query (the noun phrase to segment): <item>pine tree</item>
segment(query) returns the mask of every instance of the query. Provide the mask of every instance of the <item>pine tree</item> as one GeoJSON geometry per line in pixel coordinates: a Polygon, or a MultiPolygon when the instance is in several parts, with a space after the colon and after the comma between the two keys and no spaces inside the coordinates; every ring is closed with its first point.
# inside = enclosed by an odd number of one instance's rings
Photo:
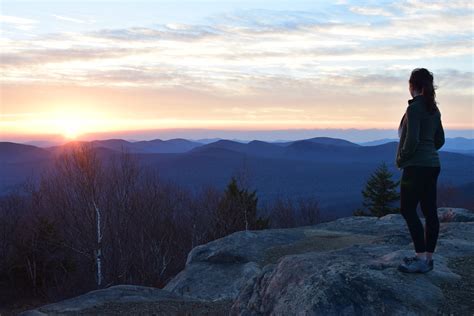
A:
{"type": "Polygon", "coordinates": [[[258,198],[256,195],[256,190],[250,193],[247,188],[239,188],[236,178],[232,177],[219,204],[215,220],[216,235],[220,236],[224,236],[236,231],[260,229],[264,229],[269,227],[269,219],[265,218],[257,217],[257,208],[258,198]]]}
{"type": "Polygon", "coordinates": [[[399,200],[400,196],[396,189],[400,183],[400,181],[393,182],[392,175],[388,170],[386,163],[384,161],[370,177],[366,184],[365,188],[362,192],[364,199],[363,204],[373,216],[381,217],[382,216],[393,213],[399,213],[399,207],[394,207],[390,206],[394,202],[399,200]]]}

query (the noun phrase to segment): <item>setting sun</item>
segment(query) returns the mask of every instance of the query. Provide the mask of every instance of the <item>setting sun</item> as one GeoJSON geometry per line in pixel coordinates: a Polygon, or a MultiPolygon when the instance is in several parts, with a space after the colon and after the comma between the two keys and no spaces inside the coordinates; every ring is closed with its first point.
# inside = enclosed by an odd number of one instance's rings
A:
{"type": "Polygon", "coordinates": [[[80,126],[81,126],[80,122],[79,122],[75,120],[65,120],[67,121],[61,122],[62,128],[62,134],[65,138],[70,139],[75,139],[79,136],[80,132],[80,126]]]}
{"type": "Polygon", "coordinates": [[[88,133],[100,130],[113,128],[101,113],[88,111],[84,111],[77,107],[71,107],[65,111],[65,109],[57,110],[51,113],[41,121],[41,125],[47,124],[50,132],[61,135],[66,139],[76,139],[88,133]]]}
{"type": "Polygon", "coordinates": [[[93,121],[93,117],[90,114],[72,110],[68,112],[59,112],[52,114],[50,119],[51,125],[50,127],[54,133],[62,135],[65,139],[75,139],[82,135],[95,129],[97,124],[93,121]]]}

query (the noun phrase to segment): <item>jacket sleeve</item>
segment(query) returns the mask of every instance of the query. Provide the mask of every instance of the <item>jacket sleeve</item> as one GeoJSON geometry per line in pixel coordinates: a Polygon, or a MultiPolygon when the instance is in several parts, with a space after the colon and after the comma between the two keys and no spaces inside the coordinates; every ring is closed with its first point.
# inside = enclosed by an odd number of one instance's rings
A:
{"type": "Polygon", "coordinates": [[[440,123],[435,133],[434,140],[436,150],[438,150],[443,146],[445,142],[445,138],[444,131],[441,120],[440,119],[440,123]]]}
{"type": "Polygon", "coordinates": [[[399,141],[397,145],[397,148],[395,162],[396,167],[400,169],[401,168],[400,163],[401,163],[400,158],[400,150],[404,141],[406,132],[406,128],[405,123],[404,121],[406,116],[406,112],[405,112],[400,122],[399,127],[399,141]]]}
{"type": "Polygon", "coordinates": [[[409,106],[407,109],[407,133],[404,142],[400,151],[400,161],[404,161],[412,157],[416,149],[419,142],[420,121],[420,117],[418,112],[416,108],[409,106]]]}

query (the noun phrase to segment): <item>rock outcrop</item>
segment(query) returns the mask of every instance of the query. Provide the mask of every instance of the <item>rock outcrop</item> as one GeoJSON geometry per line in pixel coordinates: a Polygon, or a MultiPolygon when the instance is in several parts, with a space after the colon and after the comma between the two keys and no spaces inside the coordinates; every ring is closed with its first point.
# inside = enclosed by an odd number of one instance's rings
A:
{"type": "Polygon", "coordinates": [[[22,313],[21,315],[26,316],[63,315],[224,315],[228,314],[229,307],[231,302],[223,300],[216,302],[183,297],[162,289],[141,286],[129,285],[118,285],[104,289],[92,291],[83,295],[57,303],[44,306],[40,308],[22,313]]]}
{"type": "Polygon", "coordinates": [[[237,232],[225,237],[196,247],[189,253],[185,268],[162,289],[116,286],[105,290],[95,291],[79,297],[42,307],[31,312],[49,314],[66,314],[70,313],[93,314],[100,307],[104,312],[126,309],[133,304],[135,310],[143,314],[156,314],[163,310],[169,314],[189,314],[239,315],[429,315],[474,310],[474,212],[465,209],[439,208],[438,213],[441,221],[439,238],[434,256],[434,270],[424,274],[406,274],[398,271],[397,267],[404,257],[413,255],[413,244],[404,220],[398,213],[379,218],[366,216],[353,216],[315,225],[288,229],[275,229],[237,232]],[[182,302],[182,309],[177,309],[169,302],[182,302]]]}

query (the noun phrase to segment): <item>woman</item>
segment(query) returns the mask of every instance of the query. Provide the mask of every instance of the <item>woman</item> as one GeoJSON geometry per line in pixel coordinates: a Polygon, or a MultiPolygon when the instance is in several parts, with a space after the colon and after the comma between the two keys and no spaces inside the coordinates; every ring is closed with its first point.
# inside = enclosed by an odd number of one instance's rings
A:
{"type": "Polygon", "coordinates": [[[441,115],[435,99],[435,90],[432,73],[423,68],[417,68],[412,71],[409,81],[409,89],[412,99],[408,101],[408,106],[399,126],[399,134],[400,140],[397,151],[396,164],[399,169],[403,169],[400,185],[400,211],[406,222],[415,247],[415,256],[404,258],[398,269],[404,272],[411,272],[424,273],[433,269],[434,263],[432,256],[435,249],[439,231],[439,223],[437,211],[437,180],[440,173],[440,162],[438,152],[445,142],[443,127],[441,121],[441,115]],[[419,202],[425,218],[425,231],[417,213],[417,206],[419,202]]]}

